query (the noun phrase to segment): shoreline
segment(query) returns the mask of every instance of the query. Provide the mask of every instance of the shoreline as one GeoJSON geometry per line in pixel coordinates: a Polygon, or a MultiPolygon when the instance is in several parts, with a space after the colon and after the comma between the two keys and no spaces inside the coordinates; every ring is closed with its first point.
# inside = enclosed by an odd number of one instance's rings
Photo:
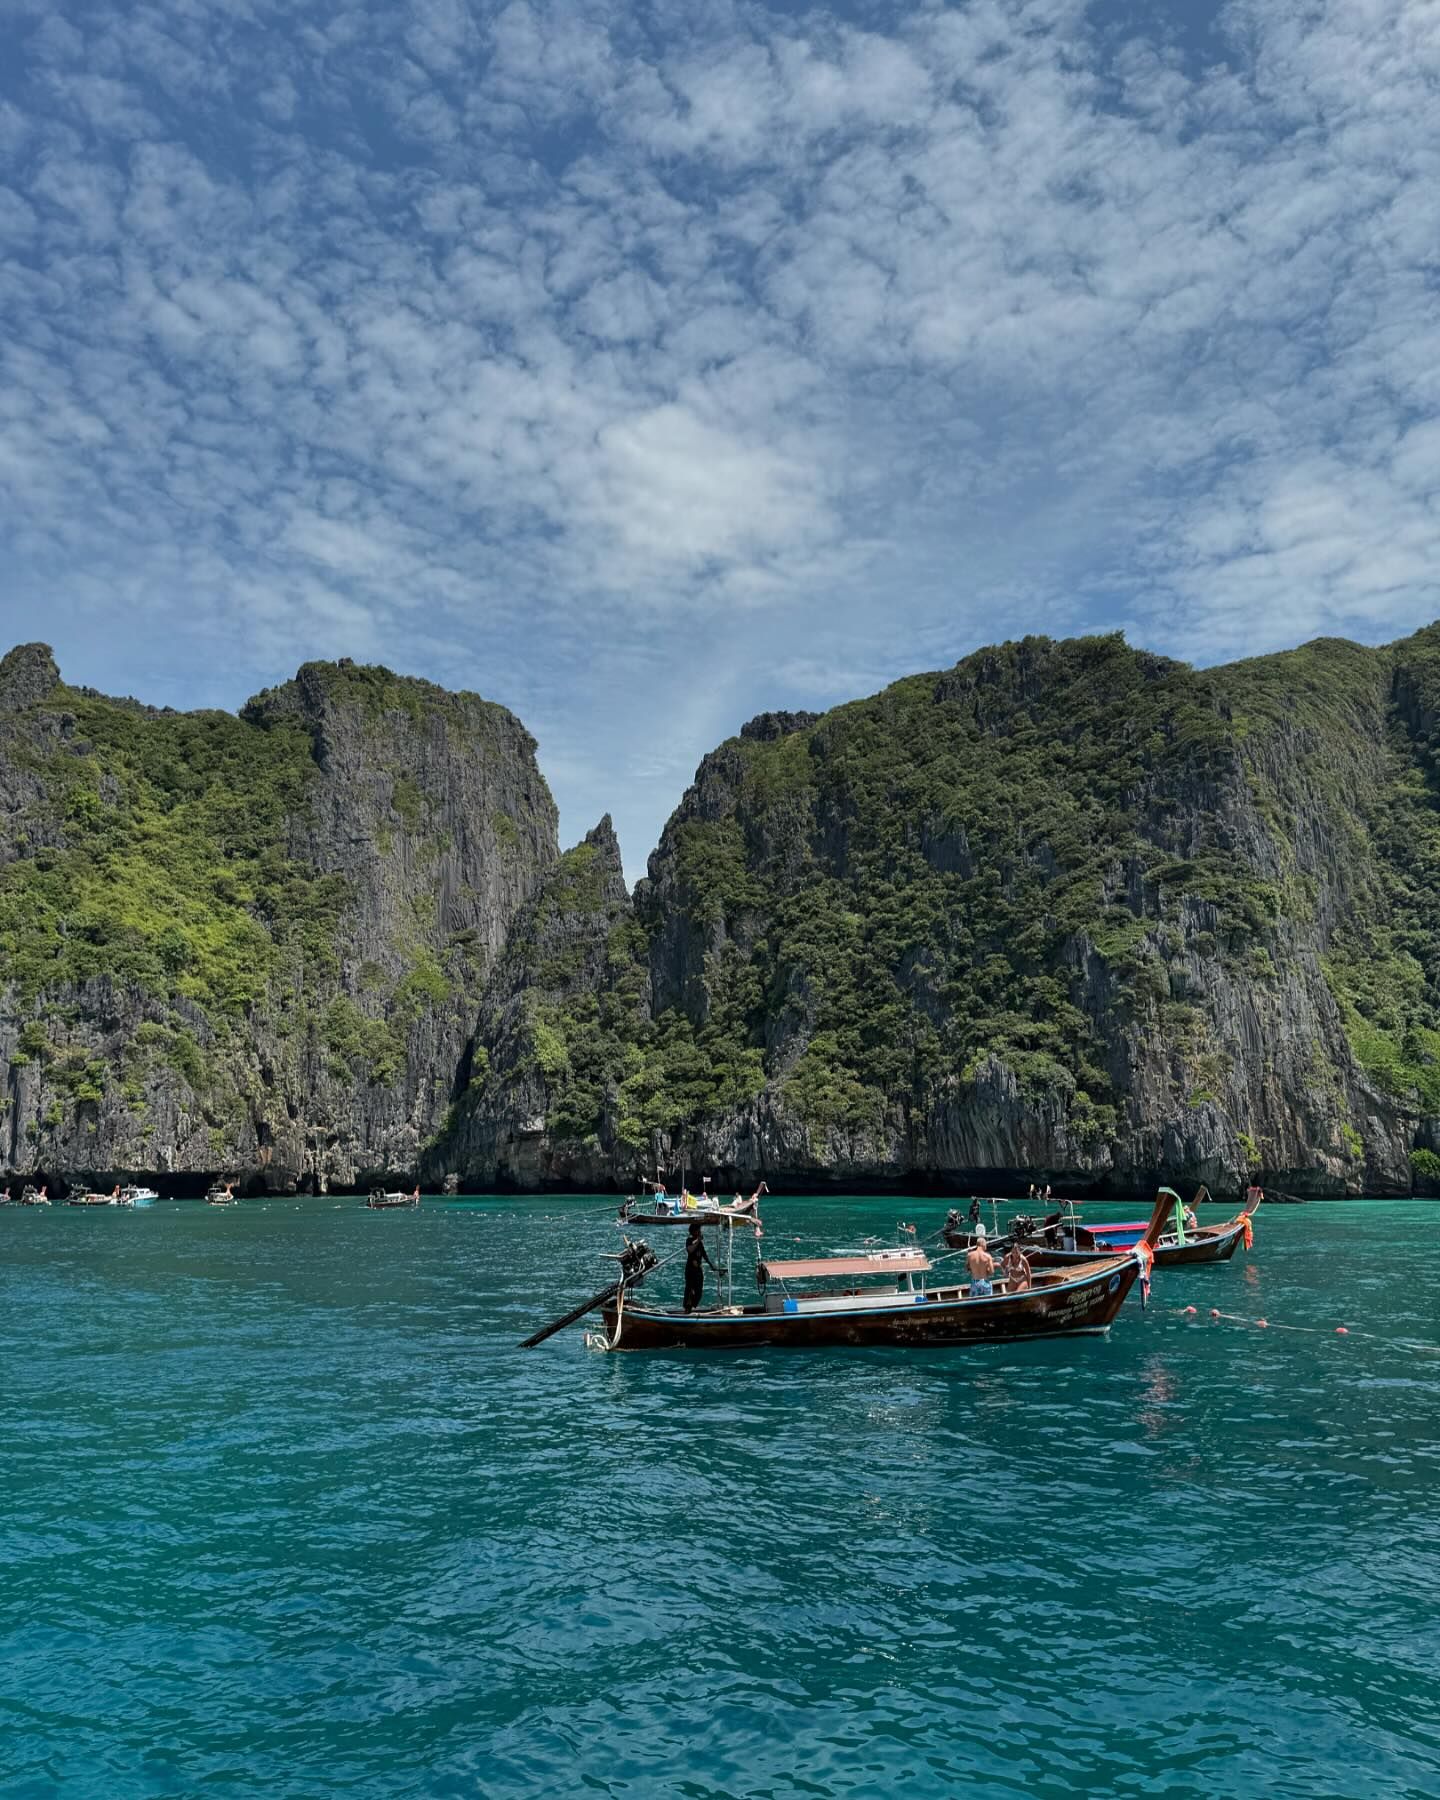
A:
{"type": "MultiPolygon", "coordinates": [[[[818,1174],[811,1169],[766,1172],[718,1171],[709,1183],[712,1193],[748,1192],[763,1178],[774,1197],[819,1198],[887,1198],[944,1202],[977,1197],[1016,1205],[1045,1203],[1028,1192],[1031,1182],[1052,1187],[1052,1203],[1146,1204],[1161,1185],[1174,1188],[1187,1199],[1201,1183],[1195,1176],[1148,1170],[1142,1177],[1097,1179],[1075,1174],[1005,1170],[905,1171],[892,1175],[818,1174]]],[[[55,1200],[77,1190],[107,1192],[116,1185],[139,1184],[155,1188],[162,1200],[202,1200],[212,1183],[232,1182],[237,1199],[314,1197],[363,1198],[377,1186],[409,1192],[420,1179],[414,1171],[391,1171],[355,1183],[267,1182],[258,1172],[46,1169],[0,1172],[0,1191],[46,1186],[55,1200]]],[[[439,1185],[420,1184],[423,1197],[444,1198],[480,1195],[506,1197],[630,1196],[644,1190],[639,1178],[627,1186],[612,1178],[599,1184],[560,1178],[521,1183],[497,1177],[461,1179],[452,1175],[439,1185]]],[[[1408,1188],[1340,1188],[1333,1185],[1307,1187],[1300,1175],[1293,1172],[1272,1184],[1263,1175],[1255,1183],[1264,1190],[1266,1206],[1352,1200],[1436,1200],[1430,1183],[1408,1188]]],[[[1208,1191],[1214,1205],[1237,1205],[1244,1196],[1243,1188],[1211,1186],[1208,1191]]]]}

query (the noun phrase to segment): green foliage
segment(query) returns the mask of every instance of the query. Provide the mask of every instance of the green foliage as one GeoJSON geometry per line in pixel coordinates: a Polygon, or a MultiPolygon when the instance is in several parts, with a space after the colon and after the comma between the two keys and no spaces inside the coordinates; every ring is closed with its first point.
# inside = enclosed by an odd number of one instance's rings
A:
{"type": "MultiPolygon", "coordinates": [[[[704,977],[675,996],[622,1090],[638,1121],[671,1130],[725,1110],[727,1081],[754,1092],[755,1068],[728,1065],[741,1052],[807,1126],[854,1131],[924,1112],[999,1060],[1030,1097],[1057,1095],[1079,1140],[1098,1145],[1116,1132],[1120,1105],[1101,1046],[1130,1021],[1152,1020],[1174,1044],[1177,1085],[1192,1107],[1223,1103],[1230,1052],[1208,1038],[1203,1010],[1176,1006],[1190,957],[1223,960],[1234,979],[1273,987],[1293,957],[1288,923],[1314,920],[1325,883],[1356,901],[1332,939],[1329,973],[1359,1061],[1383,1090],[1418,1109],[1440,1114],[1440,732],[1415,749],[1416,720],[1440,719],[1440,630],[1386,652],[1325,640],[1288,654],[1203,672],[1130,651],[1117,636],[1057,644],[1034,638],[977,653],[946,674],[911,678],[782,738],[732,740],[711,757],[660,847],[659,878],[640,904],[649,944],[675,945],[678,913],[704,977]],[[1259,862],[1236,848],[1235,807],[1251,808],[1272,840],[1259,862]],[[1418,694],[1405,728],[1392,710],[1392,668],[1398,651],[1418,694]],[[1391,781],[1375,792],[1373,750],[1389,728],[1391,781]],[[1333,867],[1305,865],[1301,827],[1334,853],[1333,867]]],[[[1258,1166],[1260,1148],[1242,1133],[1241,1150],[1258,1166]]]]}
{"type": "MultiPolygon", "coordinates": [[[[1114,636],[1059,645],[1037,638],[979,653],[946,675],[911,678],[782,739],[731,742],[709,759],[727,803],[693,808],[667,831],[660,855],[665,873],[642,914],[651,937],[671,930],[677,908],[705,949],[703,1006],[691,996],[681,1009],[696,1046],[709,1034],[760,1059],[760,1076],[777,1075],[783,1100],[806,1123],[855,1131],[933,1104],[997,1057],[1029,1093],[1059,1093],[1078,1137],[1095,1144],[1113,1135],[1118,1115],[1094,1014],[1078,1001],[1077,974],[1088,955],[1103,965],[1115,1015],[1149,1013],[1169,999],[1168,959],[1184,950],[1184,904],[1203,903],[1214,912],[1221,949],[1238,953],[1268,936],[1283,906],[1279,889],[1237,862],[1221,824],[1201,805],[1182,857],[1166,852],[1167,806],[1206,792],[1239,766],[1216,678],[1133,652],[1114,636]]],[[[673,1042],[664,1065],[690,1099],[674,1111],[692,1118],[723,1109],[719,1078],[699,1082],[673,1042]]]]}
{"type": "Polygon", "coordinates": [[[108,1066],[103,1059],[91,1055],[83,1049],[69,1049],[56,1056],[49,1069],[50,1079],[69,1099],[76,1108],[99,1103],[103,1098],[109,1074],[108,1066]]]}
{"type": "Polygon", "coordinates": [[[1364,1159],[1364,1144],[1360,1133],[1350,1124],[1342,1123],[1339,1128],[1339,1134],[1350,1157],[1356,1160],[1364,1159]]]}
{"type": "MultiPolygon", "coordinates": [[[[127,1105],[140,1108],[156,1061],[174,1067],[201,1102],[207,1119],[235,1124],[249,1102],[242,1092],[252,1019],[263,1017],[283,1046],[299,1028],[319,1040],[334,1078],[393,1083],[404,1069],[408,1031],[427,1010],[462,1006],[479,965],[463,950],[444,964],[426,945],[436,926],[433,897],[420,896],[400,982],[388,997],[384,966],[367,961],[357,976],[363,1006],[338,991],[344,922],[354,900],[350,884],[291,858],[293,822],[305,818],[316,771],[310,728],[288,689],[256,702],[239,718],[220,713],[164,714],[61,687],[23,719],[4,747],[44,792],[11,830],[11,843],[38,849],[0,865],[0,981],[9,986],[11,1004],[39,1011],[47,994],[102,978],[149,999],[151,1015],[121,1054],[114,1074],[127,1105]]],[[[448,729],[491,732],[496,709],[376,671],[315,664],[311,672],[337,702],[354,702],[365,720],[398,713],[421,727],[433,706],[448,729]]],[[[65,1064],[64,1099],[83,1109],[105,1092],[100,1064],[84,1072],[65,1064]]],[[[425,798],[403,772],[392,781],[395,809],[412,830],[425,819],[425,798]]],[[[52,1055],[46,1026],[32,1018],[15,1053],[20,1063],[52,1055]]],[[[445,835],[437,832],[428,847],[439,855],[445,835]]]]}
{"type": "Polygon", "coordinates": [[[322,1038],[331,1058],[331,1071],[337,1080],[345,1081],[357,1075],[372,1082],[387,1085],[395,1080],[403,1068],[405,1060],[405,1045],[387,1021],[365,1015],[348,996],[340,995],[332,1000],[325,1011],[322,1027],[322,1038]]]}
{"type": "Polygon", "coordinates": [[[556,1082],[569,1071],[569,1057],[564,1033],[538,1005],[532,1011],[530,1023],[530,1037],[536,1062],[547,1081],[556,1082]]]}
{"type": "Polygon", "coordinates": [[[414,781],[404,776],[398,776],[393,783],[391,801],[392,808],[412,831],[418,829],[424,817],[425,807],[423,795],[414,781]]]}
{"type": "Polygon", "coordinates": [[[241,1017],[280,979],[292,979],[307,962],[332,960],[336,921],[347,896],[343,883],[311,874],[290,860],[285,849],[285,817],[301,805],[312,765],[309,736],[297,725],[262,730],[226,714],[159,715],[61,688],[41,711],[73,716],[73,735],[35,765],[49,797],[43,810],[60,826],[64,843],[0,869],[0,964],[19,1001],[31,1005],[46,988],[103,976],[159,997],[184,996],[217,1021],[241,1017]]]}
{"type": "Polygon", "coordinates": [[[826,1031],[815,1036],[781,1087],[786,1102],[808,1126],[822,1130],[837,1129],[859,1132],[879,1125],[881,1113],[881,1096],[847,1065],[837,1034],[826,1031]]]}
{"type": "Polygon", "coordinates": [[[416,1016],[428,1005],[441,1007],[450,997],[450,985],[435,956],[426,949],[416,950],[412,963],[396,988],[394,1002],[396,1010],[403,1015],[416,1016]]]}
{"type": "Polygon", "coordinates": [[[1363,853],[1349,915],[1333,938],[1324,969],[1340,1006],[1353,1053],[1376,1087],[1404,1107],[1429,1115],[1440,1113],[1440,877],[1440,697],[1440,628],[1430,627],[1396,647],[1385,780],[1357,783],[1350,801],[1364,827],[1363,853]]]}
{"type": "Polygon", "coordinates": [[[1428,1182],[1440,1182],[1440,1155],[1427,1149],[1417,1149],[1410,1153],[1410,1164],[1414,1175],[1417,1179],[1428,1182]]]}

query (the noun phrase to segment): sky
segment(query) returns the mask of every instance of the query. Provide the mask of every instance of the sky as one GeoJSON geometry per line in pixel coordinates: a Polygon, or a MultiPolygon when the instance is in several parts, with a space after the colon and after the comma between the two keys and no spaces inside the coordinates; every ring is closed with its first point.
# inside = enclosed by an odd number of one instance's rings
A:
{"type": "Polygon", "coordinates": [[[0,0],[0,639],[51,641],[68,680],[179,707],[234,706],[311,658],[351,655],[508,704],[536,735],[569,843],[610,810],[634,879],[703,754],[762,709],[826,707],[1010,636],[1124,629],[1131,642],[1207,664],[1331,634],[1384,642],[1440,615],[1440,0],[1278,0],[796,5],[577,0],[0,0]]]}

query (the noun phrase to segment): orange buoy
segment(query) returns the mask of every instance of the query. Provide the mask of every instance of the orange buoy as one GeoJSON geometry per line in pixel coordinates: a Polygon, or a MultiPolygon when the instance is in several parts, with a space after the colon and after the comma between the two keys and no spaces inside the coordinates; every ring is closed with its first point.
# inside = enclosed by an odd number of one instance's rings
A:
{"type": "Polygon", "coordinates": [[[1218,1319],[1221,1315],[1218,1308],[1211,1308],[1209,1316],[1213,1319],[1218,1319]]]}
{"type": "Polygon", "coordinates": [[[1197,1310],[1195,1306],[1191,1305],[1184,1309],[1185,1316],[1194,1316],[1197,1310]]]}
{"type": "Polygon", "coordinates": [[[1348,1329],[1342,1325],[1336,1328],[1336,1335],[1348,1335],[1348,1329]]]}
{"type": "Polygon", "coordinates": [[[1256,1321],[1256,1325],[1261,1328],[1268,1328],[1268,1320],[1261,1318],[1256,1321]]]}

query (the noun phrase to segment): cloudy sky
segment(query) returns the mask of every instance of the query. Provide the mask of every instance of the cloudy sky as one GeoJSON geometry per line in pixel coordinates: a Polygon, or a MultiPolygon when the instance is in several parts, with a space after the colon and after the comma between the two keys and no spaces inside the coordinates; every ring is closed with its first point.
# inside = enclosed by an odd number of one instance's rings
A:
{"type": "Polygon", "coordinates": [[[311,657],[350,654],[503,700],[536,732],[570,842],[610,809],[634,876],[702,753],[763,708],[832,704],[1005,636],[1123,627],[1133,641],[1208,663],[1332,632],[1380,642],[1440,614],[1440,4],[1435,0],[1000,0],[893,7],[572,0],[0,0],[0,634],[53,641],[68,679],[175,705],[234,705],[311,657]]]}

